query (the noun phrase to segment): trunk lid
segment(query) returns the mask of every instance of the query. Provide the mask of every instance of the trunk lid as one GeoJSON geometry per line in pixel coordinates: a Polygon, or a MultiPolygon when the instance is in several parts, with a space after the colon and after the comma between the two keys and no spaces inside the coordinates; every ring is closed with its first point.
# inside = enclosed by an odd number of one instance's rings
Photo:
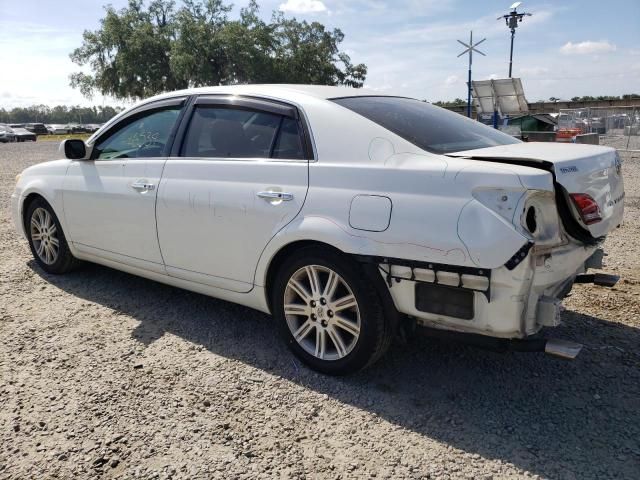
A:
{"type": "MultiPolygon", "coordinates": [[[[583,222],[575,206],[571,204],[570,209],[575,220],[595,238],[602,237],[622,223],[624,207],[624,189],[620,159],[615,149],[610,147],[574,144],[524,142],[519,143],[458,152],[448,154],[449,156],[507,163],[524,164],[545,169],[553,172],[557,183],[561,185],[568,194],[587,194],[595,200],[601,212],[601,221],[587,225],[583,222]]],[[[573,202],[567,198],[568,204],[573,202]]]]}

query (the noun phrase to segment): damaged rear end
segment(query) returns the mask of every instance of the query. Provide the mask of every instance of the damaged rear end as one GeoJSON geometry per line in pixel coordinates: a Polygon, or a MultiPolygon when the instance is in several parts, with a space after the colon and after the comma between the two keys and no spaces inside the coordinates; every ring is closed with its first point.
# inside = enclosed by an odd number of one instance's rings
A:
{"type": "Polygon", "coordinates": [[[520,143],[454,153],[449,156],[481,161],[526,166],[547,171],[553,177],[553,191],[530,189],[520,198],[515,208],[504,208],[500,201],[508,197],[493,189],[477,189],[472,193],[475,199],[507,220],[528,240],[503,267],[492,271],[491,286],[493,294],[489,301],[497,303],[483,310],[491,315],[514,314],[514,304],[520,303],[520,324],[511,332],[477,332],[498,336],[523,337],[534,334],[544,326],[557,326],[560,320],[561,301],[569,292],[576,281],[592,281],[598,284],[610,286],[615,283],[615,279],[601,274],[588,276],[582,275],[590,268],[601,268],[602,251],[601,245],[606,235],[622,223],[624,208],[624,187],[619,156],[614,149],[605,147],[544,143],[520,143]]]}
{"type": "Polygon", "coordinates": [[[624,186],[621,171],[621,160],[614,148],[586,145],[543,143],[521,143],[450,154],[452,156],[510,164],[524,165],[549,171],[553,175],[557,207],[567,234],[580,242],[588,244],[596,243],[609,232],[621,224],[624,210],[624,186]]]}

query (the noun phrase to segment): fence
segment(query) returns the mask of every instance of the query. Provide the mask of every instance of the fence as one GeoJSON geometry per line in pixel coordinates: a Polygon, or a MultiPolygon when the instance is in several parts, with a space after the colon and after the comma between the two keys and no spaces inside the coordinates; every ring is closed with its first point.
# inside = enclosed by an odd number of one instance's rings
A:
{"type": "Polygon", "coordinates": [[[622,151],[640,151],[640,107],[629,106],[631,107],[598,107],[574,109],[561,109],[558,118],[558,138],[569,138],[578,134],[591,133],[597,133],[600,137],[600,144],[614,147],[622,151]]]}

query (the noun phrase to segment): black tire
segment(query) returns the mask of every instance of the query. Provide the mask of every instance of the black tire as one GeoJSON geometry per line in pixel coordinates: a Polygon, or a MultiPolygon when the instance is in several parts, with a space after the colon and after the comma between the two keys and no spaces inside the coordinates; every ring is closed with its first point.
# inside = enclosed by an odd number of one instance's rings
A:
{"type": "MultiPolygon", "coordinates": [[[[375,285],[375,279],[371,279],[360,265],[348,256],[322,247],[311,246],[300,249],[284,261],[275,276],[271,293],[272,297],[272,311],[280,333],[290,350],[304,363],[314,370],[331,375],[345,375],[359,371],[371,365],[385,353],[393,338],[392,315],[385,315],[384,305],[375,285]],[[285,315],[285,296],[289,280],[304,268],[309,266],[317,266],[329,269],[338,274],[356,299],[359,316],[359,336],[349,337],[352,342],[350,352],[340,358],[322,359],[309,352],[296,340],[285,315]]],[[[299,315],[301,324],[312,319],[304,314],[299,315]]],[[[312,304],[303,301],[303,306],[312,304]]],[[[311,312],[315,311],[315,307],[307,310],[311,312]]],[[[314,330],[320,327],[314,324],[314,330]]],[[[332,340],[334,347],[337,344],[332,340]]],[[[344,332],[338,329],[334,331],[344,332]]]]}
{"type": "Polygon", "coordinates": [[[30,203],[25,215],[25,230],[33,257],[38,265],[45,271],[52,274],[63,274],[72,270],[78,266],[80,262],[71,254],[62,228],[58,219],[50,205],[43,198],[37,198],[30,203]],[[32,220],[34,216],[39,209],[45,210],[51,217],[53,224],[55,224],[55,231],[54,235],[58,242],[57,254],[52,262],[48,263],[38,252],[36,244],[39,240],[34,241],[33,236],[36,233],[32,227],[32,220]]]}

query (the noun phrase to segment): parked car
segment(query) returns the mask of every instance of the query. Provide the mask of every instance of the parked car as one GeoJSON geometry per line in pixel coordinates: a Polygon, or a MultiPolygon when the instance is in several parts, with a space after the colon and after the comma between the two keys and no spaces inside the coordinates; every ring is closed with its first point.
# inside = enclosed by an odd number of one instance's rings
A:
{"type": "Polygon", "coordinates": [[[36,263],[47,272],[60,275],[85,260],[271,313],[282,337],[293,353],[312,368],[335,375],[356,371],[380,359],[399,326],[415,323],[434,332],[448,331],[462,338],[505,348],[544,351],[574,357],[580,346],[535,336],[543,327],[558,325],[561,301],[576,281],[613,285],[615,278],[582,274],[599,262],[604,237],[622,222],[624,190],[619,158],[614,149],[600,146],[523,142],[474,121],[422,101],[358,89],[312,86],[242,86],[189,89],[150,98],[116,116],[86,141],[65,139],[60,148],[65,159],[36,164],[21,173],[11,199],[15,228],[27,238],[36,263]]]}
{"type": "Polygon", "coordinates": [[[101,124],[85,124],[84,123],[83,128],[86,133],[93,133],[97,131],[101,126],[101,124]]]}
{"type": "Polygon", "coordinates": [[[16,141],[16,138],[14,133],[12,129],[8,126],[4,124],[0,124],[0,142],[3,143],[8,143],[16,141]]]}
{"type": "Polygon", "coordinates": [[[29,131],[38,135],[47,135],[48,131],[46,127],[43,123],[27,123],[24,128],[25,128],[29,131]]]}
{"type": "Polygon", "coordinates": [[[24,128],[13,128],[12,126],[12,130],[15,136],[17,142],[34,141],[34,143],[37,139],[37,135],[34,133],[24,128]]]}
{"type": "Polygon", "coordinates": [[[76,124],[69,124],[68,127],[70,131],[69,133],[89,133],[88,131],[84,125],[75,123],[76,124]]]}
{"type": "Polygon", "coordinates": [[[47,131],[48,129],[49,134],[68,134],[72,133],[71,131],[71,127],[68,125],[56,124],[52,124],[47,126],[47,131]]]}

